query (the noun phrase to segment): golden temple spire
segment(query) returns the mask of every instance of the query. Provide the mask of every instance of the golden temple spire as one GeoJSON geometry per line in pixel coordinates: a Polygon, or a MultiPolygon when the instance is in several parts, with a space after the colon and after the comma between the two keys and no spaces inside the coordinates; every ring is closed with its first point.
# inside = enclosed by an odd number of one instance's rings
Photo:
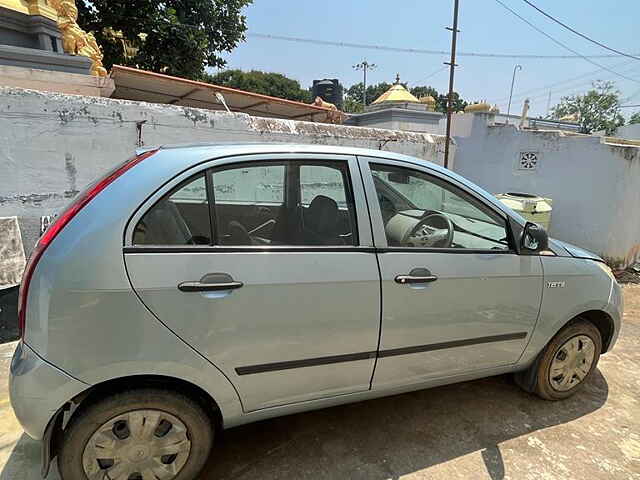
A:
{"type": "Polygon", "coordinates": [[[371,103],[375,105],[388,102],[403,103],[420,103],[418,99],[407,90],[400,82],[399,72],[396,76],[396,82],[388,90],[371,103]]]}

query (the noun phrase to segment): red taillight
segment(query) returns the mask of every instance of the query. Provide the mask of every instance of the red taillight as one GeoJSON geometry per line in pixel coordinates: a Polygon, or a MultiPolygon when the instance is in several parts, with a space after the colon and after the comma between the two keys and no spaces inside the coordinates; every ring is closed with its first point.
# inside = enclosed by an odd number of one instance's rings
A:
{"type": "Polygon", "coordinates": [[[24,340],[25,331],[26,305],[29,288],[33,273],[39,260],[46,249],[53,240],[66,225],[76,216],[78,212],[111,183],[130,169],[142,161],[157,152],[157,149],[143,153],[128,160],[111,171],[104,177],[88,187],[84,192],[80,193],[72,203],[56,219],[48,228],[40,238],[35,247],[26,265],[19,290],[18,303],[18,325],[21,338],[24,340]]]}

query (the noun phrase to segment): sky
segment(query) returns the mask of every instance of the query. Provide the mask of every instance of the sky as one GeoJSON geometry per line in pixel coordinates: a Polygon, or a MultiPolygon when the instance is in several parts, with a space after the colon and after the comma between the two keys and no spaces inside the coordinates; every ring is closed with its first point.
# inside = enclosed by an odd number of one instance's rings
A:
{"type": "MultiPolygon", "coordinates": [[[[337,78],[347,87],[362,80],[362,73],[353,69],[353,65],[365,60],[378,66],[368,74],[368,83],[393,82],[396,74],[410,86],[430,84],[443,94],[448,88],[448,70],[442,69],[449,56],[393,52],[367,49],[298,43],[253,37],[252,33],[407,48],[450,51],[451,33],[444,28],[452,25],[453,0],[255,0],[245,11],[248,27],[246,41],[224,56],[228,63],[227,68],[254,69],[282,73],[299,81],[304,88],[309,87],[314,79],[337,78]]],[[[460,55],[457,60],[455,87],[467,101],[486,100],[506,112],[514,65],[519,64],[523,67],[516,75],[511,113],[520,113],[524,98],[531,98],[530,116],[546,115],[551,91],[551,107],[563,96],[586,91],[593,80],[613,80],[622,94],[624,104],[640,104],[640,61],[627,57],[595,58],[590,60],[632,79],[624,79],[583,59],[481,58],[460,55]]],[[[460,0],[458,52],[475,52],[496,54],[573,55],[530,27],[504,8],[495,0],[460,0]]],[[[622,52],[640,55],[640,36],[638,32],[640,0],[532,0],[538,7],[579,31],[622,52]]],[[[501,0],[505,4],[545,32],[582,55],[598,55],[611,53],[569,32],[540,14],[521,0],[501,0]]],[[[627,116],[640,108],[622,109],[627,116]]]]}

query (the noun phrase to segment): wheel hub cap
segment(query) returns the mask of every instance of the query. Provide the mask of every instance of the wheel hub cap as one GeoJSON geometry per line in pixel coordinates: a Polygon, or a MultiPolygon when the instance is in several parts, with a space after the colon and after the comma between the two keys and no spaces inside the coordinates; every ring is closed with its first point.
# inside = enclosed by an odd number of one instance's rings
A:
{"type": "Polygon", "coordinates": [[[175,478],[189,457],[191,446],[186,426],[176,417],[165,412],[147,409],[131,411],[113,418],[102,425],[92,435],[84,449],[82,458],[84,471],[89,480],[170,480],[175,478]]]}
{"type": "Polygon", "coordinates": [[[552,387],[558,391],[566,391],[572,389],[583,381],[590,371],[595,357],[595,347],[593,342],[587,335],[579,335],[566,341],[557,351],[551,363],[549,374],[549,380],[552,387]]]}

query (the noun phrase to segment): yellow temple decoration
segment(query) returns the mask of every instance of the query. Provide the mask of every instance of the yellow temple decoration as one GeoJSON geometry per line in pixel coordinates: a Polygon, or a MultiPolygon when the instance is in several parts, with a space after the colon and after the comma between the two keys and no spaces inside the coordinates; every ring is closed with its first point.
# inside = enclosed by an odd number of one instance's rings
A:
{"type": "Polygon", "coordinates": [[[436,104],[436,100],[433,96],[429,95],[422,97],[419,98],[419,102],[425,105],[428,111],[435,111],[436,104]]]}
{"type": "Polygon", "coordinates": [[[71,55],[79,55],[87,57],[92,60],[91,74],[96,76],[103,77],[108,74],[102,63],[103,54],[92,33],[87,33],[77,24],[78,14],[78,10],[75,4],[75,0],[48,0],[57,13],[58,26],[61,32],[64,51],[71,55]]]}
{"type": "Polygon", "coordinates": [[[373,100],[372,104],[379,104],[385,102],[397,102],[401,103],[404,102],[417,103],[421,102],[413,95],[402,85],[400,83],[399,74],[396,77],[396,83],[384,93],[374,101],[373,100]]]}
{"type": "Polygon", "coordinates": [[[479,102],[467,105],[464,110],[464,111],[468,113],[471,112],[489,112],[492,110],[492,106],[484,101],[480,102],[479,102]]]}
{"type": "Polygon", "coordinates": [[[5,8],[23,13],[29,15],[39,15],[53,20],[57,20],[57,12],[48,4],[47,0],[0,0],[0,6],[5,8]]]}

